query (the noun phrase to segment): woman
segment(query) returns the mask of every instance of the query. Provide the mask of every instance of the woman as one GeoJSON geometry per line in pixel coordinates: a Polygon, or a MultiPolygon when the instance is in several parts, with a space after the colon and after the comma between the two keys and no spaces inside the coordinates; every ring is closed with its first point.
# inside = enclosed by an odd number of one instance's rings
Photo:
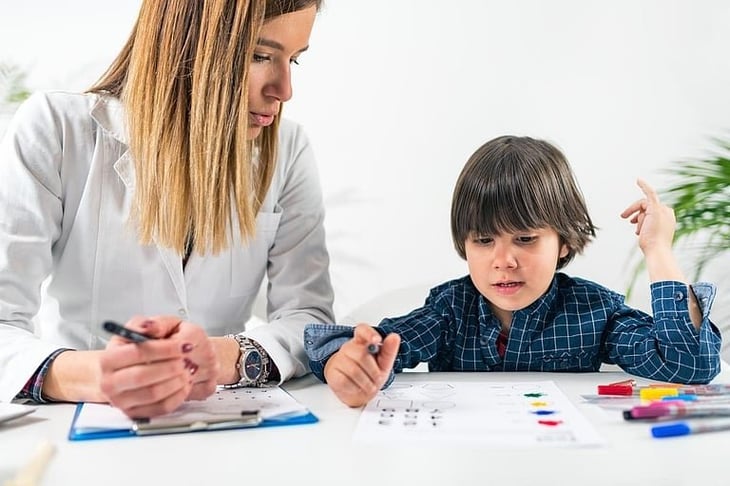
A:
{"type": "Polygon", "coordinates": [[[86,94],[50,93],[34,95],[19,111],[0,148],[0,305],[0,402],[22,397],[43,401],[110,401],[131,417],[152,416],[175,410],[184,400],[209,397],[217,384],[252,386],[285,380],[308,372],[302,344],[302,328],[307,322],[332,321],[332,295],[324,237],[322,199],[311,147],[298,125],[280,120],[281,105],[291,97],[290,67],[306,49],[320,0],[268,0],[230,1],[144,0],[137,23],[127,44],[102,79],[86,94]],[[264,275],[268,276],[268,324],[243,332],[264,275]],[[136,344],[119,337],[108,338],[100,325],[110,319],[155,339],[136,344]],[[42,298],[40,287],[48,276],[48,286],[42,298]]]}

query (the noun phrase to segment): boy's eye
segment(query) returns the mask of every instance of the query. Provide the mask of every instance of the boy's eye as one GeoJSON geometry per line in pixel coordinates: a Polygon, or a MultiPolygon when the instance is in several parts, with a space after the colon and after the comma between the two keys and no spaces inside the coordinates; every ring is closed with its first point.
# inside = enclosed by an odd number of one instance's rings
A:
{"type": "Polygon", "coordinates": [[[299,65],[299,59],[297,58],[294,58],[290,59],[290,64],[299,65]]]}
{"type": "Polygon", "coordinates": [[[538,238],[535,236],[519,236],[515,239],[520,243],[525,244],[534,242],[538,238]]]}
{"type": "Polygon", "coordinates": [[[266,62],[271,60],[271,56],[254,53],[253,56],[253,62],[257,63],[261,63],[266,62]]]}
{"type": "Polygon", "coordinates": [[[484,236],[475,236],[473,239],[474,243],[482,245],[490,244],[493,240],[493,238],[492,237],[484,236]]]}

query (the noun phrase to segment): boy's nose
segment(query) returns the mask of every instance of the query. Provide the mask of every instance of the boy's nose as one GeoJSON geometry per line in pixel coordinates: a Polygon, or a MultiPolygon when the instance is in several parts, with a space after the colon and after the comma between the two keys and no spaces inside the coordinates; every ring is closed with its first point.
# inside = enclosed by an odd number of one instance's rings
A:
{"type": "Polygon", "coordinates": [[[495,269],[514,268],[518,265],[513,254],[510,250],[508,246],[496,244],[495,247],[495,251],[493,261],[493,266],[495,269]]]}

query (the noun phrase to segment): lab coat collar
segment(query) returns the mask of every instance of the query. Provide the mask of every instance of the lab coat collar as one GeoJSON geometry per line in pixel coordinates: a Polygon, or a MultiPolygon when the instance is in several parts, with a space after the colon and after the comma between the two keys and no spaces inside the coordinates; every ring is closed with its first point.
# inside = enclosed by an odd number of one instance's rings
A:
{"type": "Polygon", "coordinates": [[[91,110],[91,116],[96,122],[116,139],[122,143],[128,146],[128,135],[126,123],[126,115],[122,104],[119,99],[108,95],[99,95],[91,110]]]}

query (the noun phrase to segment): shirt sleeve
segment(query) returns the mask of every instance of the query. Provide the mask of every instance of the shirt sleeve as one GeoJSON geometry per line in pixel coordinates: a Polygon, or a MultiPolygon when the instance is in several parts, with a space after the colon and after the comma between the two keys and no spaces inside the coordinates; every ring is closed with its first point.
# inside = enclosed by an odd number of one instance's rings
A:
{"type": "Polygon", "coordinates": [[[721,338],[718,328],[708,319],[716,291],[712,284],[704,283],[693,284],[689,287],[684,283],[672,281],[652,282],[651,290],[653,317],[629,307],[622,303],[614,313],[607,329],[606,348],[608,362],[615,363],[627,372],[638,376],[667,382],[693,384],[710,382],[719,372],[721,364],[720,353],[721,338]],[[695,329],[690,317],[688,305],[689,291],[694,292],[702,313],[702,322],[699,330],[695,329]]]}
{"type": "MultiPolygon", "coordinates": [[[[383,388],[389,386],[394,378],[394,373],[398,373],[407,368],[412,368],[425,361],[435,365],[435,369],[442,369],[441,361],[447,362],[455,330],[451,323],[451,307],[446,296],[433,290],[423,306],[401,317],[383,319],[375,329],[384,337],[392,332],[401,336],[401,343],[390,375],[383,388]]],[[[325,383],[324,368],[329,358],[346,342],[353,337],[354,327],[348,326],[321,324],[311,324],[305,327],[304,341],[310,367],[315,376],[325,383]]]]}
{"type": "Polygon", "coordinates": [[[62,348],[53,352],[41,365],[31,377],[21,391],[16,397],[17,400],[29,400],[39,404],[50,403],[53,401],[43,397],[42,392],[43,384],[52,363],[62,352],[70,350],[69,348],[62,348]]]}
{"type": "Polygon", "coordinates": [[[283,122],[279,150],[277,185],[274,189],[277,209],[281,211],[281,218],[273,244],[269,250],[267,266],[268,289],[267,294],[267,324],[245,332],[248,337],[258,342],[266,350],[280,374],[280,382],[308,373],[307,359],[302,340],[305,325],[309,323],[334,323],[333,302],[334,298],[329,273],[329,257],[325,241],[324,218],[325,214],[318,173],[312,148],[307,138],[299,126],[289,121],[283,122]]]}
{"type": "Polygon", "coordinates": [[[60,235],[63,206],[60,167],[63,152],[61,128],[57,125],[57,113],[46,95],[37,92],[18,109],[0,145],[0,248],[0,402],[13,400],[35,372],[59,346],[43,341],[35,334],[36,326],[33,320],[40,306],[40,289],[43,281],[49,274],[53,265],[52,247],[60,235]]]}
{"type": "MultiPolygon", "coordinates": [[[[354,336],[354,327],[332,324],[310,324],[305,327],[304,336],[304,345],[309,361],[309,365],[312,372],[322,383],[327,383],[324,373],[324,369],[331,356],[339,350],[341,346],[354,336]]],[[[389,376],[382,388],[385,389],[394,381],[395,375],[395,370],[391,369],[389,376]]],[[[374,327],[383,337],[387,334],[378,327],[374,327]]]]}

